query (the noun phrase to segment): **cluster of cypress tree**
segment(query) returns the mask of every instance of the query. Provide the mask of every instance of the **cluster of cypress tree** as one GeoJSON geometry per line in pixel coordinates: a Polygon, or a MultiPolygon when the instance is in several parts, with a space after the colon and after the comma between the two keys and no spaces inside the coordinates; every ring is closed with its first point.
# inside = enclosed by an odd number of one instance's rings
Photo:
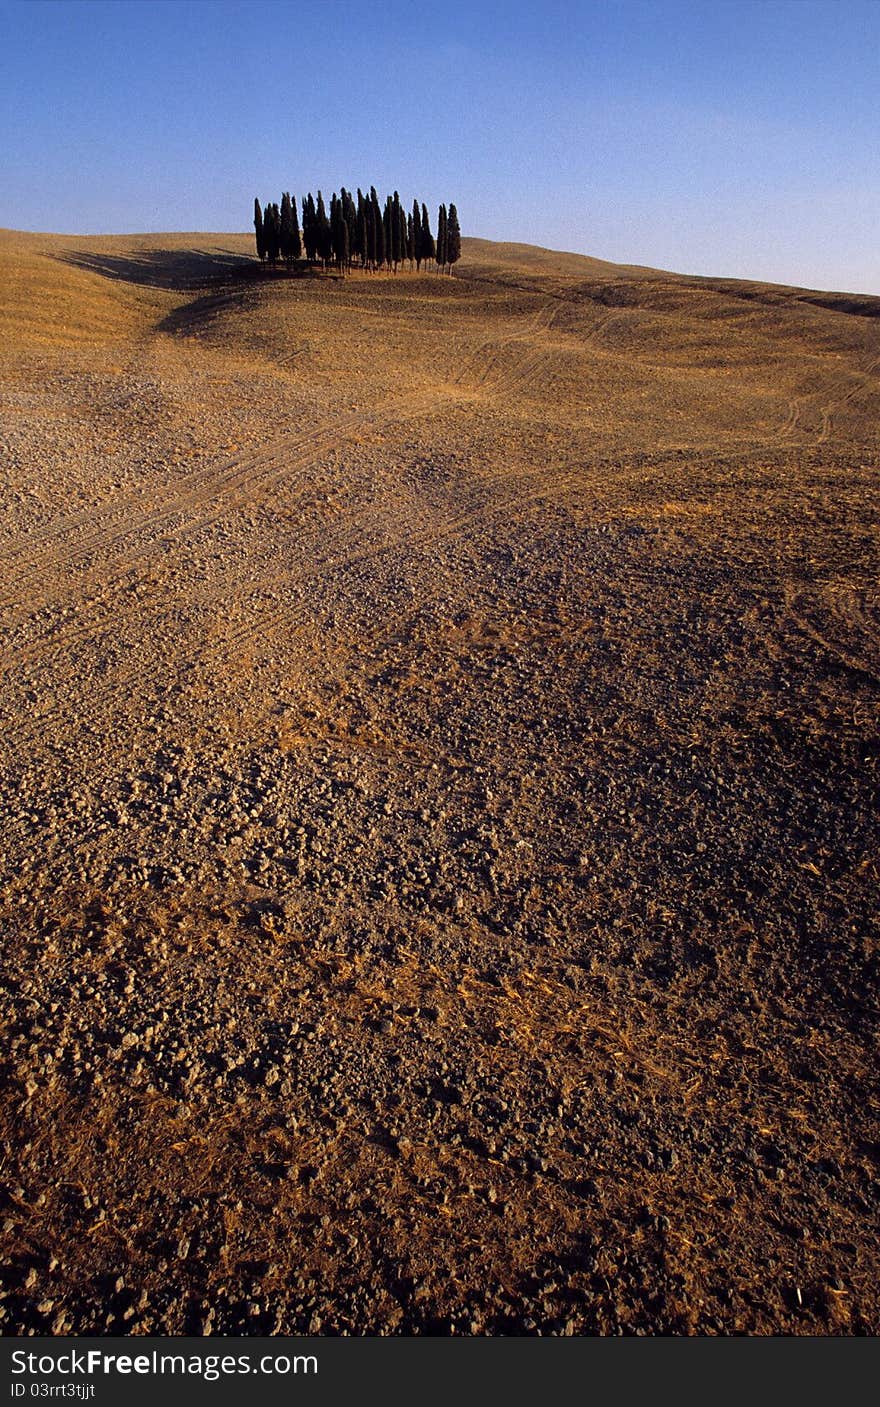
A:
{"type": "Polygon", "coordinates": [[[440,271],[450,272],[461,255],[461,234],[455,204],[439,207],[437,240],[433,236],[426,204],[415,201],[409,214],[402,205],[397,190],[381,206],[374,186],[366,197],[358,188],[356,200],[345,188],[331,198],[329,217],[320,189],[316,201],[310,193],[302,199],[302,225],[300,229],[296,200],[285,191],[279,204],[269,203],[262,210],[258,198],[254,203],[254,223],[258,258],[274,266],[281,260],[289,267],[304,256],[310,264],[334,265],[342,275],[356,265],[371,272],[385,267],[395,272],[405,263],[420,270],[423,265],[436,264],[440,271]]]}

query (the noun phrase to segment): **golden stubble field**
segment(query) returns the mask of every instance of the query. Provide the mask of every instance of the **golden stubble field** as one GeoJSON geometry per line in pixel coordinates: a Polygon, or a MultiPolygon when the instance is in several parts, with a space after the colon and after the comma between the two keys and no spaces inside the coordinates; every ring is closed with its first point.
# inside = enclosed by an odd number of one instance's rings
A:
{"type": "Polygon", "coordinates": [[[7,1333],[837,1334],[878,1332],[878,1157],[876,1053],[877,483],[880,460],[880,300],[678,275],[469,239],[455,276],[261,277],[245,235],[0,236],[0,666],[4,1058],[2,1329],[7,1333]]]}

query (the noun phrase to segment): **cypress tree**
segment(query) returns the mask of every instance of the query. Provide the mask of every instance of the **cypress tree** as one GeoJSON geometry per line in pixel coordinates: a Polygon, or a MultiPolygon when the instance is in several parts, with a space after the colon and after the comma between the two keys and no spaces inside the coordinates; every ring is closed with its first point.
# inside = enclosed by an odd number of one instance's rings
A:
{"type": "Polygon", "coordinates": [[[292,251],[293,241],[293,222],[291,198],[289,192],[283,192],[280,210],[280,253],[289,268],[293,255],[292,251]]]}
{"type": "Polygon", "coordinates": [[[311,227],[312,261],[316,263],[320,255],[318,223],[314,199],[309,192],[309,211],[311,227]]]}
{"type": "Polygon", "coordinates": [[[357,196],[356,219],[351,231],[352,239],[352,255],[360,258],[362,266],[366,264],[366,229],[365,204],[362,192],[358,187],[357,196]]]}
{"type": "Polygon", "coordinates": [[[392,208],[392,199],[387,195],[383,213],[383,228],[385,252],[385,261],[392,265],[393,262],[393,231],[392,208]]]}
{"type": "Polygon", "coordinates": [[[452,267],[461,257],[461,238],[459,221],[456,206],[450,203],[448,214],[446,249],[446,257],[450,275],[452,271],[452,267]]]}
{"type": "Polygon", "coordinates": [[[331,205],[331,229],[333,253],[337,267],[343,274],[349,263],[350,255],[350,236],[348,224],[343,213],[343,202],[341,196],[338,200],[334,194],[331,205]]]}
{"type": "Polygon", "coordinates": [[[316,235],[317,253],[325,268],[332,255],[332,234],[321,191],[319,189],[317,198],[316,213],[316,235]]]}
{"type": "Polygon", "coordinates": [[[402,207],[398,206],[398,234],[399,256],[401,264],[408,256],[408,238],[407,217],[405,212],[402,207]]]}
{"type": "Polygon", "coordinates": [[[303,199],[303,235],[307,260],[313,264],[317,258],[316,214],[313,196],[310,192],[307,197],[303,199]]]}
{"type": "Polygon", "coordinates": [[[413,256],[416,262],[417,270],[420,270],[423,254],[423,245],[421,217],[418,201],[414,201],[411,218],[413,230],[413,256]]]}
{"type": "Polygon", "coordinates": [[[391,231],[392,261],[395,271],[404,256],[404,249],[401,242],[400,229],[400,202],[399,193],[395,190],[393,194],[391,206],[391,231]]]}
{"type": "Polygon", "coordinates": [[[291,203],[291,256],[294,261],[298,261],[301,257],[302,253],[302,245],[299,226],[297,210],[297,203],[294,197],[291,203]]]}
{"type": "Polygon", "coordinates": [[[421,237],[422,259],[427,263],[435,257],[435,243],[430,228],[429,218],[427,208],[423,202],[421,209],[421,237]]]}
{"type": "Polygon", "coordinates": [[[281,228],[280,209],[278,203],[273,202],[272,207],[272,220],[271,251],[274,255],[273,262],[277,262],[280,255],[281,233],[281,228]]]}
{"type": "Polygon", "coordinates": [[[410,212],[406,217],[406,256],[410,266],[411,271],[415,256],[415,252],[413,218],[410,212]]]}
{"type": "Polygon", "coordinates": [[[281,235],[281,226],[279,206],[275,203],[267,205],[264,215],[264,230],[267,256],[270,263],[274,266],[277,262],[280,253],[281,235]]]}
{"type": "Polygon", "coordinates": [[[341,192],[342,214],[349,229],[350,249],[350,258],[353,258],[356,252],[357,236],[357,209],[352,194],[343,188],[341,192]]]}
{"type": "Polygon", "coordinates": [[[370,226],[369,207],[365,201],[361,208],[358,219],[358,241],[360,248],[361,259],[363,267],[367,268],[370,264],[370,226]]]}
{"type": "Polygon", "coordinates": [[[436,246],[435,260],[441,271],[446,262],[447,211],[445,205],[441,204],[439,208],[438,217],[438,230],[436,246]]]}
{"type": "Polygon", "coordinates": [[[329,217],[331,241],[330,239],[331,254],[335,262],[338,262],[337,249],[337,244],[339,229],[339,202],[335,191],[331,197],[329,217]]]}
{"type": "Polygon", "coordinates": [[[266,248],[262,213],[259,200],[255,197],[254,204],[254,218],[255,236],[257,252],[258,257],[261,262],[265,260],[266,254],[266,248]]]}
{"type": "Polygon", "coordinates": [[[373,226],[373,268],[378,268],[385,263],[385,251],[384,228],[381,211],[375,187],[371,187],[370,202],[373,226]]]}

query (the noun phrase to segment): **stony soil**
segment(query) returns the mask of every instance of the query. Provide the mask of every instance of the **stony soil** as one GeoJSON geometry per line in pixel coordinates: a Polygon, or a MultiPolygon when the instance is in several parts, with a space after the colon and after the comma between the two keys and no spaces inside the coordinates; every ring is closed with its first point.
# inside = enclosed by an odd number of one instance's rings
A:
{"type": "Polygon", "coordinates": [[[2,1330],[13,1334],[875,1334],[880,1330],[877,1030],[877,490],[880,461],[880,301],[670,275],[470,240],[456,277],[259,278],[238,235],[82,239],[1,234],[0,901],[4,938],[2,1330]]]}

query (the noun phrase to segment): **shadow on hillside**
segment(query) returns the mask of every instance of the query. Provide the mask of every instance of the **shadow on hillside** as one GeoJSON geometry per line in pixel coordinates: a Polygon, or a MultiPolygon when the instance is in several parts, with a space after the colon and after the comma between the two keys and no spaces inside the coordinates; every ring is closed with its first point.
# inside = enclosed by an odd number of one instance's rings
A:
{"type": "Polygon", "coordinates": [[[141,252],[133,251],[125,255],[111,255],[89,250],[72,251],[57,255],[62,262],[106,278],[147,286],[178,291],[253,280],[265,276],[265,271],[254,258],[223,251],[175,250],[158,249],[141,252]]]}
{"type": "Polygon", "coordinates": [[[199,336],[207,331],[213,321],[220,315],[245,303],[249,284],[227,282],[216,291],[204,293],[172,311],[157,324],[157,331],[176,336],[199,336]]]}

